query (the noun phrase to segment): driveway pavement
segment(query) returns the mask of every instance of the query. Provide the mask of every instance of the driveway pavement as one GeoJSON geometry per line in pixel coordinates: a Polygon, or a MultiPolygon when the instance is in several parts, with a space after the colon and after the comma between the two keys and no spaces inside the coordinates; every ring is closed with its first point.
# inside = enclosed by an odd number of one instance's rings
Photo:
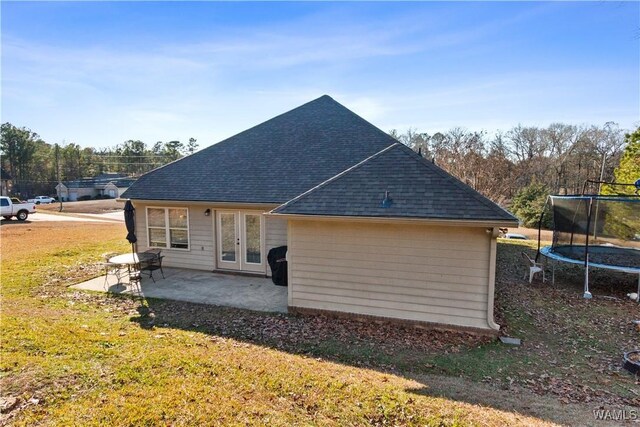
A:
{"type": "Polygon", "coordinates": [[[81,217],[85,217],[91,219],[103,220],[116,221],[124,222],[124,214],[123,210],[118,210],[120,211],[116,211],[99,214],[73,214],[81,217]]]}
{"type": "MultiPolygon", "coordinates": [[[[38,211],[34,214],[29,215],[27,222],[33,222],[54,221],[61,222],[109,222],[124,221],[123,212],[119,211],[102,214],[57,214],[45,213],[42,211],[38,211]]],[[[10,221],[17,222],[15,218],[10,221]]],[[[1,221],[5,223],[5,220],[1,221]]]]}

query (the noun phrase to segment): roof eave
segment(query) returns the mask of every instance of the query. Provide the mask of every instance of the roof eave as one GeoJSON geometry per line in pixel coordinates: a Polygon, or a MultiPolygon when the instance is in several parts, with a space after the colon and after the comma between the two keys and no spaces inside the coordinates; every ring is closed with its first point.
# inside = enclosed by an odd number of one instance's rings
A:
{"type": "Polygon", "coordinates": [[[279,205],[279,203],[236,202],[208,201],[177,200],[150,199],[128,198],[119,197],[115,200],[118,202],[125,202],[130,199],[133,203],[175,206],[196,205],[208,206],[235,207],[255,208],[268,210],[269,209],[273,209],[279,205]]]}
{"type": "Polygon", "coordinates": [[[426,218],[396,217],[355,216],[321,215],[293,214],[279,213],[271,211],[264,215],[289,219],[300,220],[346,221],[355,222],[373,222],[384,223],[391,222],[395,223],[422,224],[452,226],[492,227],[506,227],[519,225],[517,219],[510,220],[506,219],[476,219],[478,220],[465,219],[426,218]]]}

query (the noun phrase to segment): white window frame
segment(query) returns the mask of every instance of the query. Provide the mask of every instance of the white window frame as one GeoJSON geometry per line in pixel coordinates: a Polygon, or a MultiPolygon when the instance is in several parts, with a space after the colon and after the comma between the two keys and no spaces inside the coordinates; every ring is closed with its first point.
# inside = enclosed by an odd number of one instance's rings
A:
{"type": "Polygon", "coordinates": [[[250,212],[246,211],[240,213],[241,229],[241,236],[242,258],[243,264],[248,264],[252,266],[262,266],[266,263],[265,259],[266,259],[264,251],[265,243],[265,226],[264,215],[260,212],[250,212]],[[254,216],[258,216],[259,220],[260,234],[260,257],[261,261],[258,263],[250,262],[246,259],[247,257],[247,246],[246,219],[247,215],[254,216]]]}
{"type": "Polygon", "coordinates": [[[240,260],[241,252],[237,244],[236,247],[236,260],[234,261],[222,260],[222,228],[221,219],[223,214],[230,214],[234,215],[235,230],[234,235],[234,241],[240,240],[239,229],[240,216],[238,211],[226,210],[216,210],[215,217],[216,248],[215,250],[217,258],[217,262],[218,268],[225,269],[240,270],[240,260]]]}
{"type": "Polygon", "coordinates": [[[190,251],[190,245],[191,241],[190,234],[190,225],[189,208],[176,206],[175,207],[157,206],[145,206],[145,213],[147,241],[147,248],[159,248],[176,251],[190,251]],[[171,236],[170,232],[172,229],[179,230],[185,230],[182,228],[170,227],[169,220],[169,215],[168,213],[169,209],[179,209],[186,210],[187,216],[187,248],[175,248],[171,247],[171,236]],[[164,228],[165,232],[166,240],[165,246],[151,246],[149,228],[162,229],[162,227],[155,226],[149,227],[148,210],[151,209],[160,209],[164,210],[164,216],[165,224],[164,228]]]}

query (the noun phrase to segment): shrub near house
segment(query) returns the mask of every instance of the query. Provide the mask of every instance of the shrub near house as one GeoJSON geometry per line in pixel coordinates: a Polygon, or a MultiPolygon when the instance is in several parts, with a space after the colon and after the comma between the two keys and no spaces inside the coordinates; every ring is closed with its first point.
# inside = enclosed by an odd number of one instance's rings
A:
{"type": "MultiPolygon", "coordinates": [[[[549,194],[549,190],[544,184],[533,182],[519,191],[513,200],[511,207],[511,211],[515,214],[525,227],[532,228],[537,228],[539,220],[549,194]]],[[[551,228],[550,217],[545,215],[543,227],[547,228],[551,228]]]]}

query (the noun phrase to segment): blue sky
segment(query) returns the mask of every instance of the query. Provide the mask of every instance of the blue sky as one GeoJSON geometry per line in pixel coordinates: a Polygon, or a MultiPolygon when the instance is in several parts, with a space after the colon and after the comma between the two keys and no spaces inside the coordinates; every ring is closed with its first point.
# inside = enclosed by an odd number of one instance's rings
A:
{"type": "Polygon", "coordinates": [[[2,61],[2,121],[31,128],[50,143],[73,142],[85,146],[110,147],[129,139],[141,139],[147,143],[195,137],[203,148],[326,93],[384,130],[413,128],[431,133],[458,126],[491,132],[520,124],[545,126],[553,122],[600,124],[613,120],[626,129],[640,124],[640,2],[513,2],[339,3],[87,2],[1,2],[2,61]]]}

